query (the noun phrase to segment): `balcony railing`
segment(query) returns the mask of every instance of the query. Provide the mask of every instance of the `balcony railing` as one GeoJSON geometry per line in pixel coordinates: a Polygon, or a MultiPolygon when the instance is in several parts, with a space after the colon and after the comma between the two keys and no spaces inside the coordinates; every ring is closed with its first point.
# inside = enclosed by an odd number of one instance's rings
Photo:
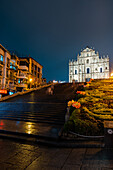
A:
{"type": "Polygon", "coordinates": [[[19,87],[27,88],[28,86],[28,84],[20,83],[16,86],[19,87]]]}
{"type": "Polygon", "coordinates": [[[19,66],[19,69],[28,71],[28,67],[26,66],[19,66]]]}
{"type": "Polygon", "coordinates": [[[15,79],[17,77],[15,75],[11,75],[10,74],[9,79],[15,79]]]}

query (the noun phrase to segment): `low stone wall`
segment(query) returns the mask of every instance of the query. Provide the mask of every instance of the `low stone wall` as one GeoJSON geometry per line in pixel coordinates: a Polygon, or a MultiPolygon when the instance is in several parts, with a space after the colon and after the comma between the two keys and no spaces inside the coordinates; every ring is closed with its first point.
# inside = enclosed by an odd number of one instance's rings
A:
{"type": "Polygon", "coordinates": [[[0,101],[1,102],[14,97],[19,95],[23,95],[29,93],[40,89],[46,87],[50,86],[52,84],[48,84],[35,88],[33,88],[23,92],[18,92],[11,95],[6,96],[1,98],[0,101]]]}

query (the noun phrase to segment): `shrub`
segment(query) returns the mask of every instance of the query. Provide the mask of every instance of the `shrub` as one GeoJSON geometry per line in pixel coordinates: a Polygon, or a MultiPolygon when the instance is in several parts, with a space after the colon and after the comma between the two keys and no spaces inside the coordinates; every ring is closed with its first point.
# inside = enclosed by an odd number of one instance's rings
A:
{"type": "Polygon", "coordinates": [[[73,131],[74,133],[75,129],[75,125],[73,120],[70,120],[64,124],[64,132],[66,132],[73,131]]]}

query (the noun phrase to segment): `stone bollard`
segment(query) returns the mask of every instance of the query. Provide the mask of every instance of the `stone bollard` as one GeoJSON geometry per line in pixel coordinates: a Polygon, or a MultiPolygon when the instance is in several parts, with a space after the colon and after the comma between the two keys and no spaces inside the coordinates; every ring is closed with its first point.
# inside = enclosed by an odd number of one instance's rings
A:
{"type": "Polygon", "coordinates": [[[65,117],[65,121],[66,123],[69,119],[70,115],[69,111],[70,109],[71,108],[67,107],[67,111],[65,117]]]}
{"type": "Polygon", "coordinates": [[[105,147],[109,148],[113,148],[113,121],[104,121],[104,129],[105,143],[105,147]]]}

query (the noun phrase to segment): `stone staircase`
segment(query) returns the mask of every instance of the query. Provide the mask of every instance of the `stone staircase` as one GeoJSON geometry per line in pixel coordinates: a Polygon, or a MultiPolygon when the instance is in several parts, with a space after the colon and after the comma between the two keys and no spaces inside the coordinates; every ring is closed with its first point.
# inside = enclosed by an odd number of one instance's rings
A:
{"type": "Polygon", "coordinates": [[[23,133],[24,134],[26,133],[34,135],[39,137],[40,136],[50,137],[57,138],[60,136],[62,127],[63,127],[65,120],[65,116],[67,104],[68,100],[72,99],[74,95],[74,91],[76,87],[69,83],[65,83],[61,84],[56,84],[54,87],[54,91],[53,95],[49,95],[46,93],[47,89],[48,88],[45,88],[26,94],[22,96],[17,96],[14,98],[8,99],[8,100],[4,102],[0,102],[0,120],[2,120],[3,127],[2,125],[0,125],[0,129],[5,133],[5,132],[18,133],[19,135],[23,133]],[[31,131],[27,130],[31,128],[31,131]]]}

